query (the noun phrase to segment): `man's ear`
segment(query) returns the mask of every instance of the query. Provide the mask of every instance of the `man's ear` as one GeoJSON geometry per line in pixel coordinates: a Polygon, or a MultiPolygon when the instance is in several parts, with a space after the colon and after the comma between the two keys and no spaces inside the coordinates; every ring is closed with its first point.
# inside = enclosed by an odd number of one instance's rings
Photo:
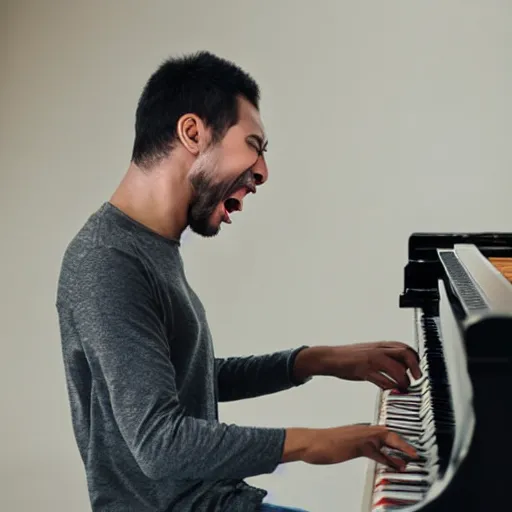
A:
{"type": "Polygon", "coordinates": [[[193,114],[186,114],[178,120],[177,129],[177,135],[185,148],[194,155],[199,155],[200,149],[206,145],[206,130],[204,124],[200,118],[193,114]]]}

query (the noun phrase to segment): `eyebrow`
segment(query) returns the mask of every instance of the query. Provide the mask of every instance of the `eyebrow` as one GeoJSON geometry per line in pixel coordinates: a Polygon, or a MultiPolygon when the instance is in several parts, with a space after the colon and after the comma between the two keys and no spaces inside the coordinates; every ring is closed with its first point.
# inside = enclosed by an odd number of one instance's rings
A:
{"type": "Polygon", "coordinates": [[[256,134],[252,134],[247,137],[247,139],[253,139],[257,142],[259,147],[259,151],[262,152],[266,151],[268,144],[268,140],[261,136],[256,134]]]}

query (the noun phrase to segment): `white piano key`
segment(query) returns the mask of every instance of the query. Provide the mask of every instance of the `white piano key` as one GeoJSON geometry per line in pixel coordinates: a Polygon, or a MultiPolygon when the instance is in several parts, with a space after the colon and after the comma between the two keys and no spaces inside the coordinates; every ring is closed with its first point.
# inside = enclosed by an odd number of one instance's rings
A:
{"type": "Polygon", "coordinates": [[[382,491],[376,491],[374,498],[374,503],[378,502],[381,499],[385,498],[393,500],[398,500],[407,501],[412,503],[417,502],[421,500],[424,494],[415,493],[411,492],[404,492],[382,491]]]}

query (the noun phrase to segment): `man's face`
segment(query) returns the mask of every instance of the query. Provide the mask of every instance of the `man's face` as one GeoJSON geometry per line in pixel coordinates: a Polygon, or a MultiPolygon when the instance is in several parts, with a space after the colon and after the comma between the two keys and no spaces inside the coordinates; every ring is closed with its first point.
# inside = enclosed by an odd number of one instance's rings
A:
{"type": "Polygon", "coordinates": [[[265,151],[266,141],[259,113],[248,101],[241,99],[239,103],[239,122],[228,130],[222,141],[211,145],[198,156],[191,169],[189,177],[194,190],[194,196],[188,211],[188,223],[191,229],[198,234],[209,237],[218,234],[222,222],[231,223],[231,214],[235,211],[242,211],[244,198],[247,194],[256,192],[256,187],[264,183],[269,176],[263,153],[265,151]]]}

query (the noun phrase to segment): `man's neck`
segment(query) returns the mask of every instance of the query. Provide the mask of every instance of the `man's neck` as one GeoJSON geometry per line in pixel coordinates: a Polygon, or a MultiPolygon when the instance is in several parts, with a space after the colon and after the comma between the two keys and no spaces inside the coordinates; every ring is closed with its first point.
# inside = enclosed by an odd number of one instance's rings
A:
{"type": "Polygon", "coordinates": [[[179,240],[187,225],[187,211],[192,191],[183,173],[169,169],[165,163],[149,171],[144,171],[131,163],[123,179],[110,199],[111,203],[128,216],[157,233],[167,238],[179,240]]]}

